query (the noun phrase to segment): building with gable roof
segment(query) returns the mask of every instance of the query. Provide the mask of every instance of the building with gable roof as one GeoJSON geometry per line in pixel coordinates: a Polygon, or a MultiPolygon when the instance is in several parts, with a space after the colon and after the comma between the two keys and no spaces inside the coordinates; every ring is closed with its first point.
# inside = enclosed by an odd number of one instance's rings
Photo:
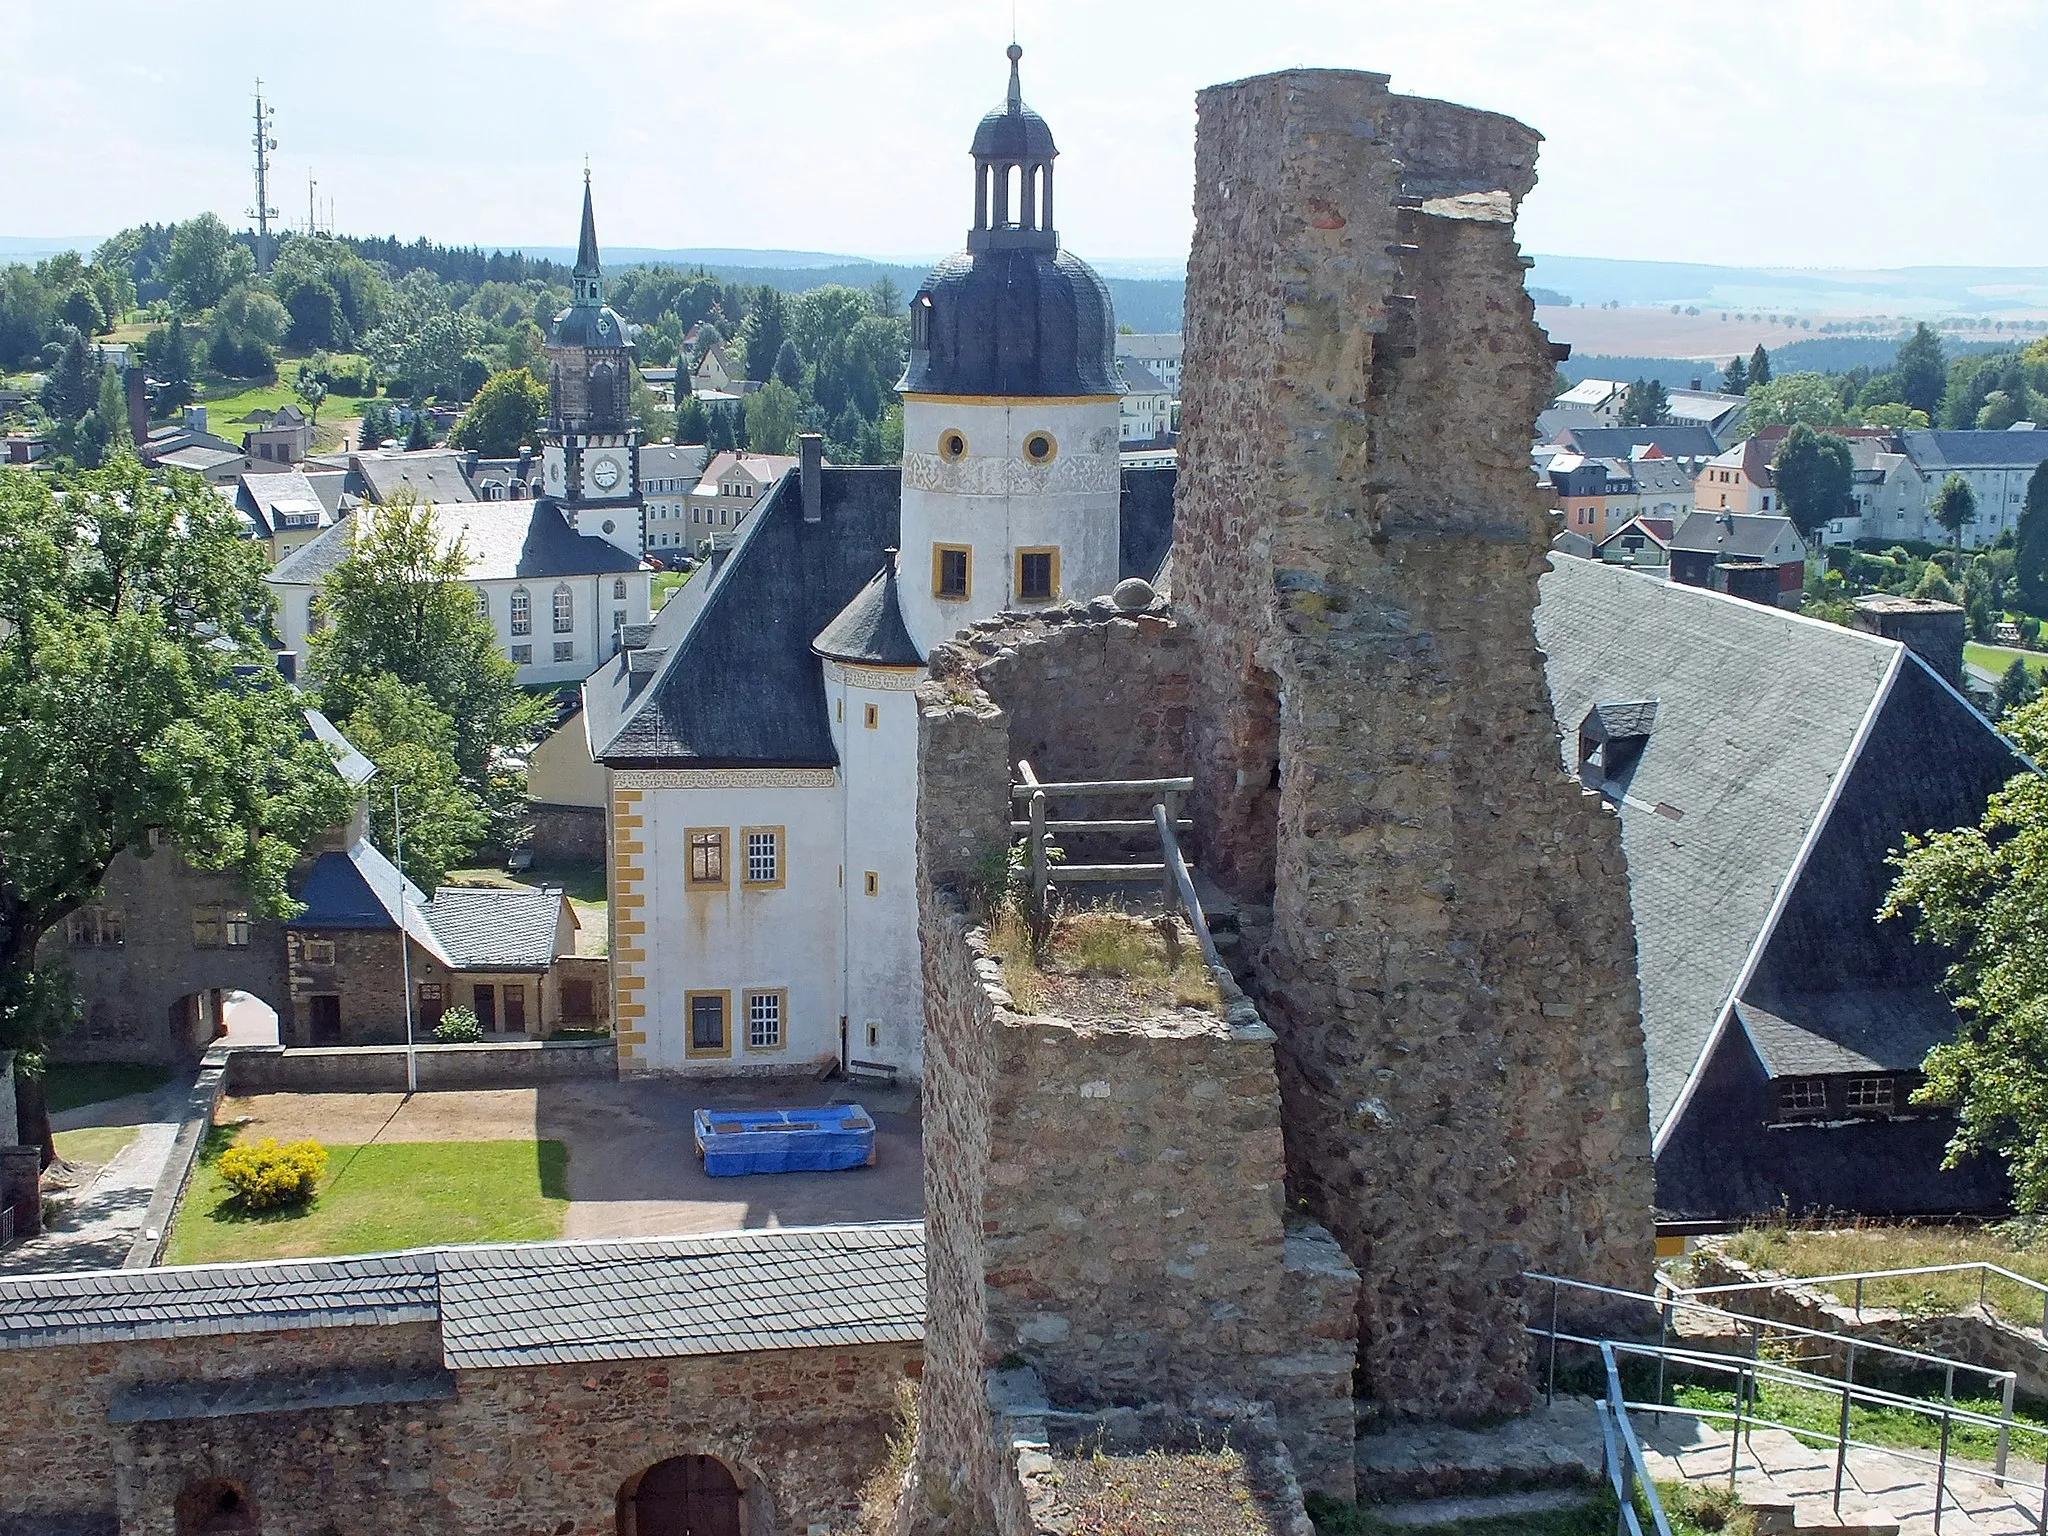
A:
{"type": "Polygon", "coordinates": [[[1097,274],[1063,248],[1052,222],[1053,138],[1043,119],[1023,104],[1014,45],[1008,94],[974,136],[975,206],[965,251],[940,264],[913,298],[901,466],[828,467],[819,437],[805,436],[798,468],[775,479],[722,551],[645,627],[628,627],[625,652],[585,682],[583,721],[594,760],[609,769],[611,952],[622,1072],[807,1071],[823,1061],[913,1077],[921,1071],[923,1022],[915,893],[916,683],[935,644],[1004,609],[1043,610],[1108,593],[1124,576],[1157,576],[1172,532],[1172,471],[1120,471],[1113,312],[1097,274]]]}
{"type": "Polygon", "coordinates": [[[1620,567],[1553,554],[1535,620],[1569,767],[1610,803],[1621,824],[1636,935],[1659,1209],[1673,1216],[1730,1218],[1827,1210],[1899,1215],[1998,1209],[2008,1197],[2000,1170],[1977,1163],[1942,1169],[1953,1117],[1909,1103],[1928,1047],[1953,1036],[1957,1021],[1939,987],[1947,954],[1914,942],[1910,923],[1874,918],[1894,875],[1887,858],[1909,833],[1977,823],[1991,794],[2029,766],[1920,654],[1900,643],[1674,583],[1647,581],[1620,567]]]}

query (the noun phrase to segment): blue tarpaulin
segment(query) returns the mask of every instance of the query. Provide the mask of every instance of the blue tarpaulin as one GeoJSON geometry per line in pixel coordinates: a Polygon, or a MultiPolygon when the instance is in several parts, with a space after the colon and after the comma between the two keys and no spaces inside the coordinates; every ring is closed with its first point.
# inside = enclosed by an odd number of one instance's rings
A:
{"type": "Polygon", "coordinates": [[[836,1105],[817,1109],[751,1110],[697,1110],[694,1117],[696,1146],[708,1174],[716,1176],[807,1171],[830,1171],[870,1165],[875,1161],[874,1122],[860,1105],[836,1105]]]}

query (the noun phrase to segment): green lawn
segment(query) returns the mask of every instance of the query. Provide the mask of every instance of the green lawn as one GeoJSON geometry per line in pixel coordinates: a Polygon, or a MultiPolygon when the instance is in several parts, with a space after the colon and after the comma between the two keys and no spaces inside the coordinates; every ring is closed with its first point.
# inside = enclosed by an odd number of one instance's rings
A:
{"type": "MultiPolygon", "coordinates": [[[[1840,1395],[1765,1382],[1746,1412],[1788,1427],[1809,1443],[1831,1445],[1839,1425],[1840,1395]]],[[[1851,1405],[1850,1437],[1866,1444],[1929,1451],[1940,1449],[1940,1418],[1901,1409],[1851,1405]]],[[[2011,1442],[2013,1454],[2038,1462],[2048,1448],[2048,1419],[2035,1404],[2017,1403],[2011,1442]]],[[[1996,1429],[1974,1423],[1952,1423],[1949,1451],[1960,1458],[1989,1462],[1996,1455],[1996,1429]]],[[[1680,1386],[1673,1392],[1673,1402],[1682,1407],[1733,1412],[1734,1393],[1702,1386],[1680,1386]]],[[[1996,1398],[1958,1395],[1954,1406],[1980,1414],[1997,1415],[2000,1406],[1996,1398]]],[[[1920,1394],[1940,1398],[1941,1380],[1914,1383],[1920,1394]]]]}
{"type": "Polygon", "coordinates": [[[444,1244],[545,1240],[559,1237],[567,1204],[567,1147],[559,1141],[395,1143],[329,1147],[328,1171],[318,1195],[305,1208],[247,1214],[217,1174],[217,1158],[233,1141],[235,1132],[220,1127],[209,1141],[175,1223],[164,1262],[182,1264],[375,1252],[444,1244]]]}
{"type": "Polygon", "coordinates": [[[2048,653],[2036,652],[2015,648],[1989,645],[1976,642],[1966,642],[1964,652],[1966,661],[1994,675],[2002,675],[2015,659],[2023,660],[2038,681],[2044,672],[2048,672],[2048,653]]]}
{"type": "Polygon", "coordinates": [[[238,380],[212,381],[201,390],[202,402],[207,406],[209,430],[232,440],[249,427],[242,418],[257,410],[274,411],[286,404],[297,404],[304,408],[290,384],[281,380],[267,384],[238,380]]]}
{"type": "Polygon", "coordinates": [[[92,1165],[104,1165],[136,1138],[140,1129],[134,1126],[84,1128],[56,1133],[54,1139],[59,1156],[69,1163],[92,1165]]]}
{"type": "Polygon", "coordinates": [[[665,604],[673,593],[687,584],[694,572],[662,571],[653,577],[651,602],[654,610],[658,612],[665,604]]]}
{"type": "Polygon", "coordinates": [[[89,1063],[48,1066],[42,1080],[47,1107],[53,1114],[133,1094],[152,1091],[170,1080],[170,1069],[157,1066],[89,1063]]]}

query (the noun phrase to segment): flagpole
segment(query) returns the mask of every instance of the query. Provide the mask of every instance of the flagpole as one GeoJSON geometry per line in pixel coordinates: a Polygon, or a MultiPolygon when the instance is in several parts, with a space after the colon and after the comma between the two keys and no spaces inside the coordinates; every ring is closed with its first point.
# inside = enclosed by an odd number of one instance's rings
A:
{"type": "Polygon", "coordinates": [[[409,968],[409,934],[406,921],[407,903],[406,879],[402,865],[403,847],[398,785],[393,784],[393,801],[395,865],[398,875],[399,921],[406,1032],[407,1095],[412,1096],[418,1091],[414,1029],[413,999],[409,968]]]}

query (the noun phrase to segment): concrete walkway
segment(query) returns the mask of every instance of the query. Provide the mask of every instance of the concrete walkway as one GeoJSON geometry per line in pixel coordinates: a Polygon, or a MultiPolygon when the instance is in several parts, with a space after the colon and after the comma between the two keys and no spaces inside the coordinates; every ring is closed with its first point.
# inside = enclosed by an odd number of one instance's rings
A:
{"type": "MultiPolygon", "coordinates": [[[[1836,1463],[1834,1449],[1810,1447],[1782,1430],[1759,1429],[1745,1435],[1737,1461],[1736,1489],[1746,1502],[1793,1503],[1802,1529],[1830,1524],[1836,1463]]],[[[1851,1448],[1847,1453],[1840,1515],[1847,1523],[1896,1523],[1901,1536],[1933,1536],[1936,1468],[1887,1453],[1851,1448]]],[[[1996,1536],[2037,1530],[2041,1507],[2043,1467],[2010,1461],[2008,1484],[2002,1489],[1988,1476],[1969,1475],[1966,1469],[1989,1474],[1988,1466],[1952,1458],[1940,1523],[1943,1536],[1996,1536]]],[[[1652,1414],[1637,1410],[1630,1415],[1644,1446],[1653,1479],[1726,1484],[1733,1452],[1728,1425],[1681,1414],[1652,1414]]]]}
{"type": "Polygon", "coordinates": [[[197,1074],[185,1071],[158,1089],[54,1114],[51,1125],[57,1131],[106,1126],[136,1126],[139,1134],[75,1192],[52,1191],[64,1204],[63,1214],[42,1234],[0,1252],[0,1274],[120,1267],[140,1233],[153,1195],[168,1162],[197,1074]]]}

